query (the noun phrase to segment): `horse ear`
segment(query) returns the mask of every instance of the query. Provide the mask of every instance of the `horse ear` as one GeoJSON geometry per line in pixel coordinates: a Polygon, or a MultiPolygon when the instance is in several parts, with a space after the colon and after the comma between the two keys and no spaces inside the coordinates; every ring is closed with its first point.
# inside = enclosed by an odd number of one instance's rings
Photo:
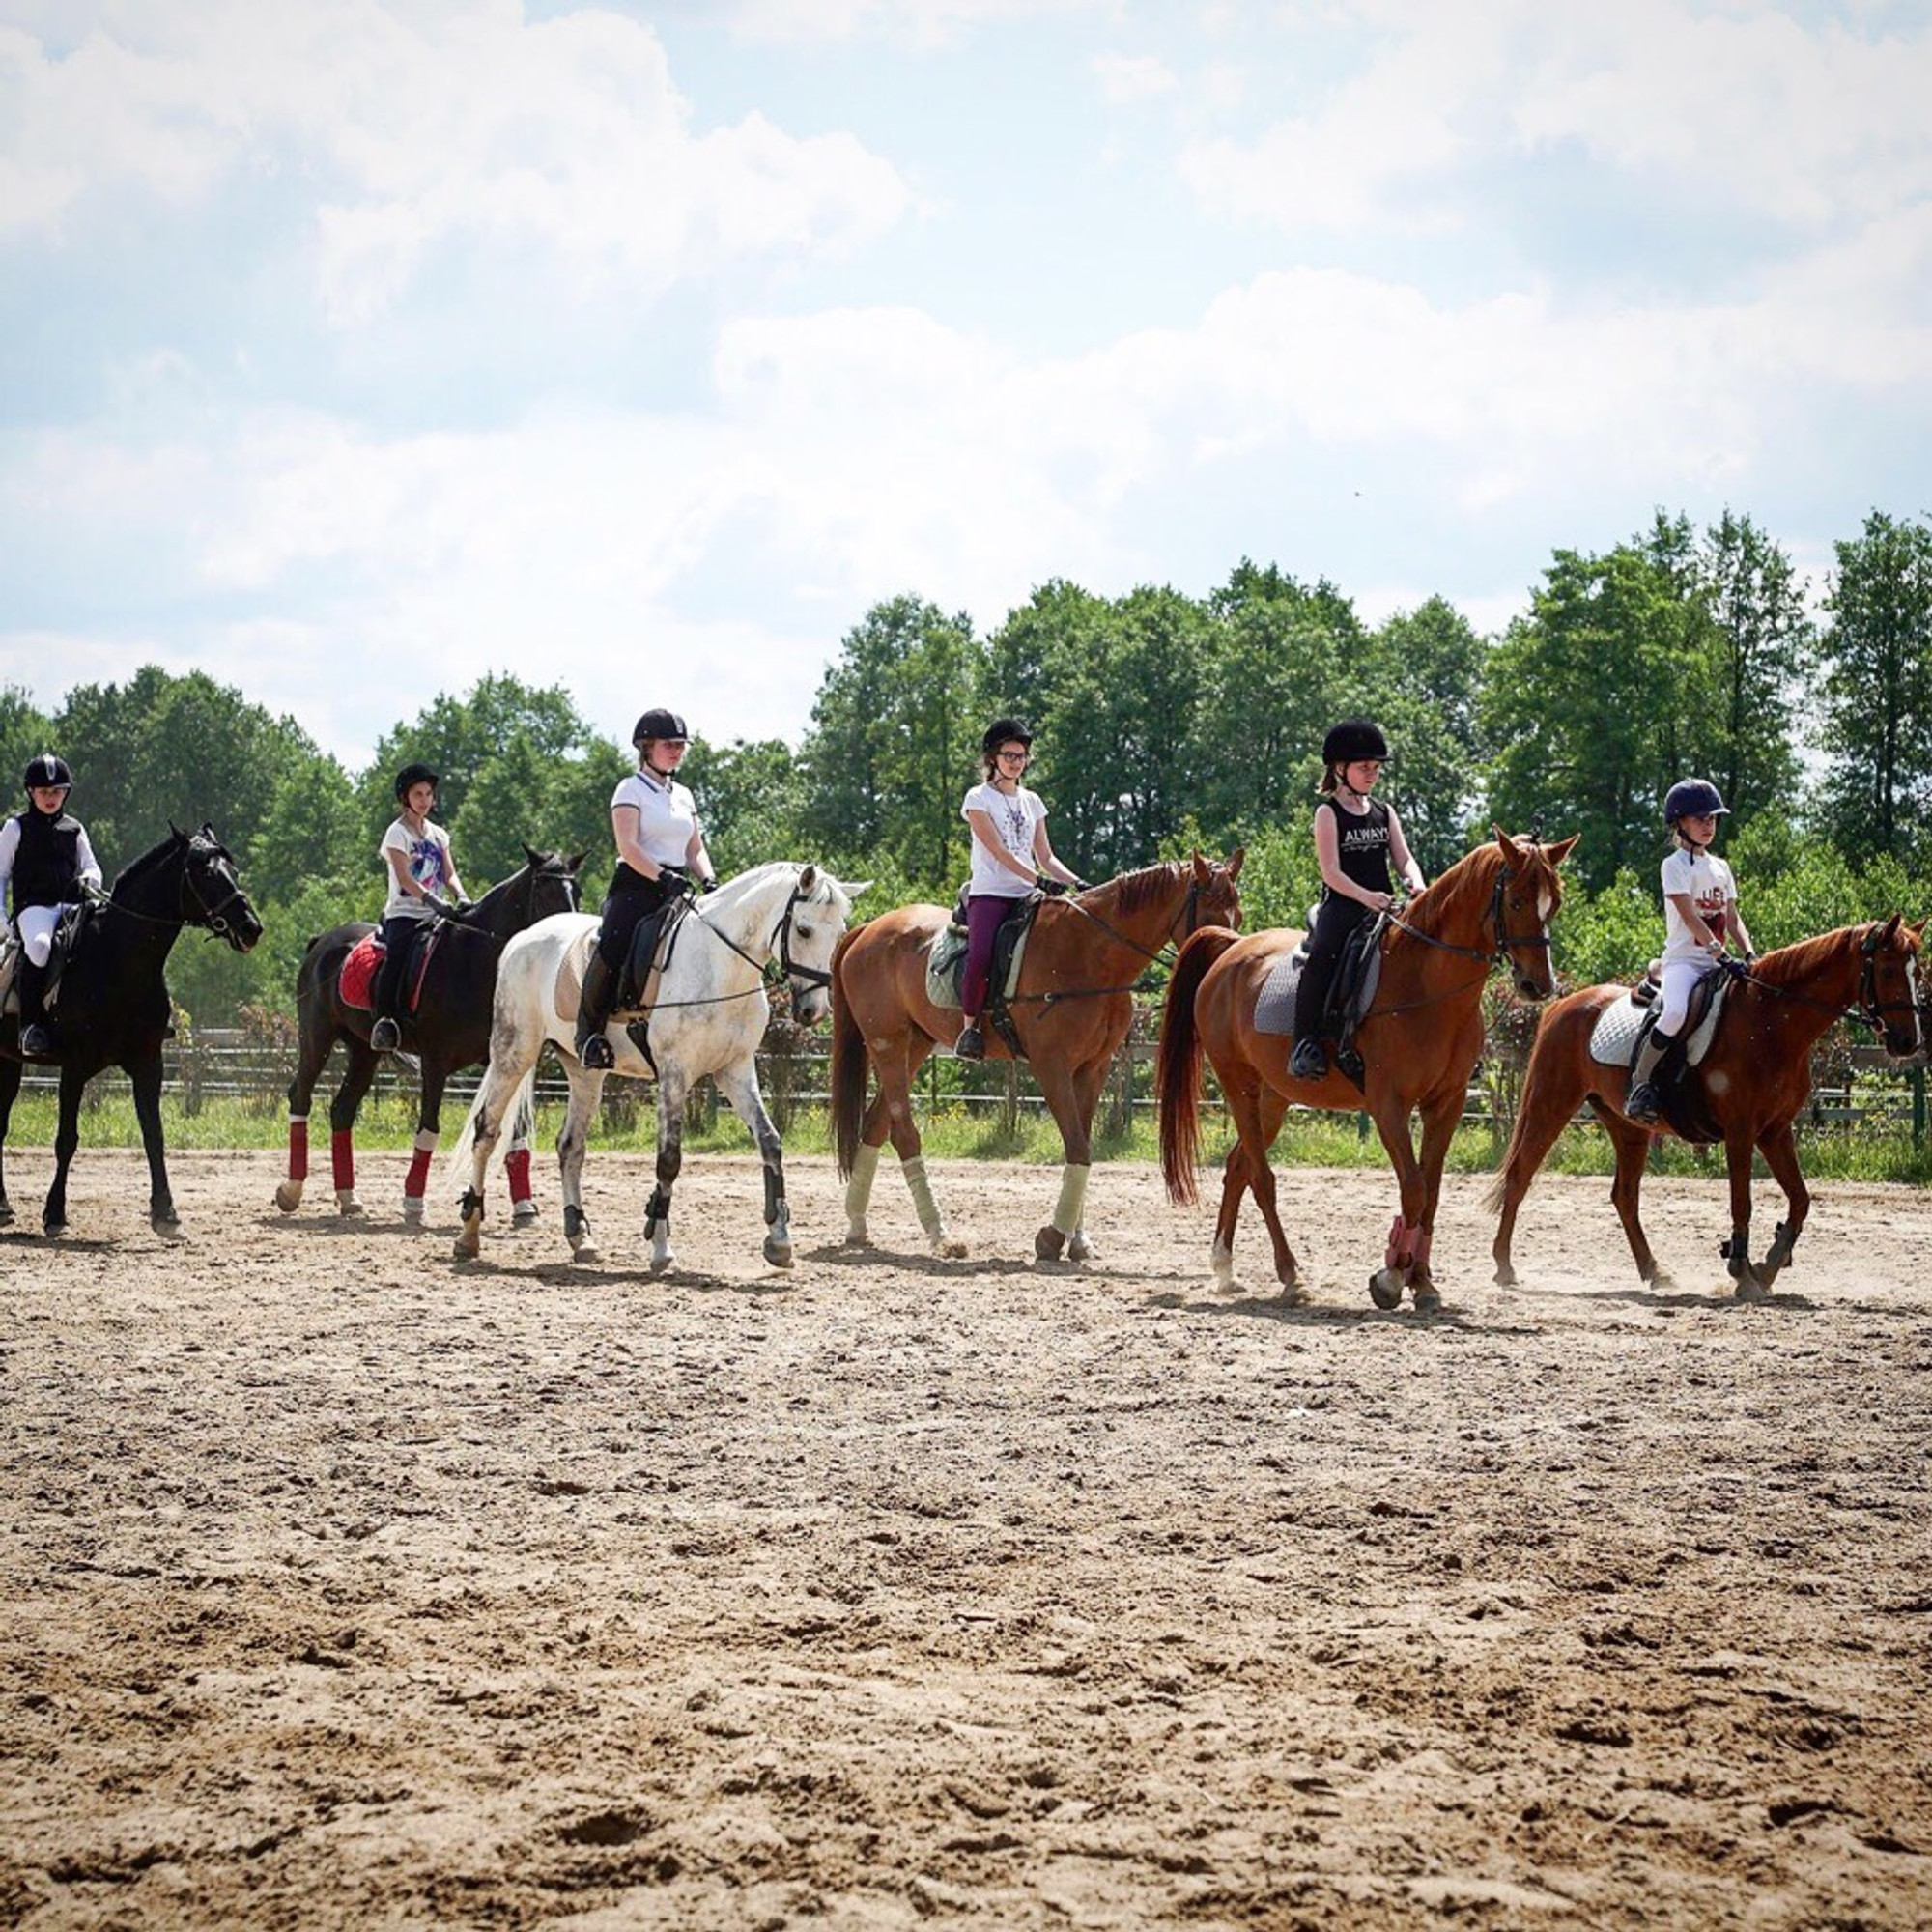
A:
{"type": "Polygon", "coordinates": [[[582,865],[587,854],[587,848],[568,858],[565,862],[565,869],[572,874],[578,872],[582,865]]]}
{"type": "Polygon", "coordinates": [[[1210,875],[1212,867],[1197,848],[1191,854],[1191,867],[1197,881],[1205,883],[1210,875]]]}
{"type": "Polygon", "coordinates": [[[1545,855],[1552,866],[1561,865],[1579,841],[1581,834],[1577,834],[1543,848],[1545,855]]]}
{"type": "Polygon", "coordinates": [[[1916,927],[1910,928],[1916,938],[1923,941],[1928,924],[1932,923],[1932,915],[1922,919],[1916,927]]]}
{"type": "Polygon", "coordinates": [[[1879,934],[1880,941],[1889,942],[1896,935],[1903,919],[1902,913],[1895,912],[1883,925],[1879,934]]]}
{"type": "Polygon", "coordinates": [[[171,834],[176,840],[183,840],[188,837],[170,817],[168,822],[171,834]]]}
{"type": "Polygon", "coordinates": [[[1497,843],[1507,859],[1520,863],[1522,856],[1519,843],[1499,825],[1492,822],[1492,830],[1497,843]]]}
{"type": "Polygon", "coordinates": [[[526,856],[526,863],[533,867],[540,867],[543,862],[543,855],[533,848],[527,842],[520,841],[521,847],[526,856]]]}
{"type": "Polygon", "coordinates": [[[819,876],[818,869],[815,864],[809,862],[804,865],[797,881],[796,891],[801,897],[809,897],[816,888],[819,876]]]}
{"type": "Polygon", "coordinates": [[[1226,866],[1226,871],[1231,882],[1238,877],[1245,860],[1245,846],[1237,846],[1230,856],[1226,866]]]}
{"type": "Polygon", "coordinates": [[[870,889],[874,882],[870,879],[860,881],[834,880],[839,891],[844,895],[848,905],[870,889]]]}

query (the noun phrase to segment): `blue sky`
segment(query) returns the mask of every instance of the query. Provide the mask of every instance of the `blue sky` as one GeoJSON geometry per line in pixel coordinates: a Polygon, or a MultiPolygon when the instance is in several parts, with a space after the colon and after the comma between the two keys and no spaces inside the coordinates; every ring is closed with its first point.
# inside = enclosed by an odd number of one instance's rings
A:
{"type": "Polygon", "coordinates": [[[200,668],[303,724],[353,766],[395,720],[494,669],[564,685],[611,736],[648,703],[675,703],[710,738],[799,734],[838,640],[879,599],[910,590],[990,629],[1051,576],[1112,594],[1151,582],[1204,595],[1244,555],[1335,582],[1373,619],[1442,593],[1488,631],[1523,607],[1554,547],[1604,548],[1669,510],[1748,512],[1817,576],[1870,509],[1925,513],[1932,377],[1932,9],[1681,0],[1395,0],[1271,5],[1077,0],[738,0],[589,8],[550,0],[0,0],[0,676],[51,706],[72,683],[200,668]]]}

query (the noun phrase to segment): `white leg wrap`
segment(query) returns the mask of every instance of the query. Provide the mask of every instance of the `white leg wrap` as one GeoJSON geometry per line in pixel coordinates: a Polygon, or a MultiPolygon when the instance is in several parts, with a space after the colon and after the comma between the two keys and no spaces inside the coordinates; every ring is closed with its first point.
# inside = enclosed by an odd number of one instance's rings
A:
{"type": "Polygon", "coordinates": [[[845,1193],[844,1204],[850,1229],[855,1232],[863,1231],[866,1225],[870,1196],[874,1182],[882,1149],[862,1144],[857,1152],[845,1193]]]}
{"type": "Polygon", "coordinates": [[[1064,1167],[1062,1183],[1058,1203],[1051,1218],[1053,1227],[1064,1236],[1070,1236],[1079,1230],[1084,1213],[1084,1206],[1091,1171],[1088,1165],[1067,1164],[1064,1167]]]}
{"type": "Polygon", "coordinates": [[[945,1234],[945,1224],[934,1198],[923,1156],[918,1155],[902,1162],[902,1171],[913,1199],[922,1227],[931,1238],[941,1238],[945,1234]]]}

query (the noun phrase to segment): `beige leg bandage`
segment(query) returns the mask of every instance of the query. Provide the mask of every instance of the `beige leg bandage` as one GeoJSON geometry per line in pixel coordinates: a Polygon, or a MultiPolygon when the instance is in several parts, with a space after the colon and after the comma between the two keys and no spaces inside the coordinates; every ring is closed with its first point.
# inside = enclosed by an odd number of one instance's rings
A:
{"type": "Polygon", "coordinates": [[[945,1234],[945,1224],[934,1198],[923,1156],[916,1156],[902,1162],[902,1171],[913,1199],[921,1225],[929,1236],[937,1238],[945,1234]]]}
{"type": "Polygon", "coordinates": [[[882,1149],[862,1144],[857,1152],[845,1193],[844,1203],[849,1224],[856,1229],[866,1224],[869,1202],[882,1149]]]}
{"type": "Polygon", "coordinates": [[[1062,1183],[1058,1202],[1052,1217],[1052,1226],[1063,1235],[1070,1236],[1081,1227],[1084,1213],[1084,1206],[1091,1171],[1088,1165],[1067,1164],[1064,1167],[1062,1183]]]}

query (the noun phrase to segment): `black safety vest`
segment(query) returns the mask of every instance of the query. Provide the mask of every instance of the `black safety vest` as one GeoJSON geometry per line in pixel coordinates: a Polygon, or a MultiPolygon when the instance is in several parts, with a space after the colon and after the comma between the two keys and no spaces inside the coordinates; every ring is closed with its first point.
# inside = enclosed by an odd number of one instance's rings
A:
{"type": "Polygon", "coordinates": [[[16,916],[25,907],[53,905],[74,899],[80,874],[79,847],[83,827],[78,820],[65,813],[51,819],[32,808],[14,816],[20,833],[12,876],[13,910],[16,916]]]}
{"type": "Polygon", "coordinates": [[[1339,870],[1353,883],[1367,890],[1388,893],[1394,891],[1389,860],[1389,814],[1386,807],[1371,798],[1365,813],[1359,816],[1347,810],[1332,796],[1322,803],[1332,812],[1337,824],[1339,870]]]}

